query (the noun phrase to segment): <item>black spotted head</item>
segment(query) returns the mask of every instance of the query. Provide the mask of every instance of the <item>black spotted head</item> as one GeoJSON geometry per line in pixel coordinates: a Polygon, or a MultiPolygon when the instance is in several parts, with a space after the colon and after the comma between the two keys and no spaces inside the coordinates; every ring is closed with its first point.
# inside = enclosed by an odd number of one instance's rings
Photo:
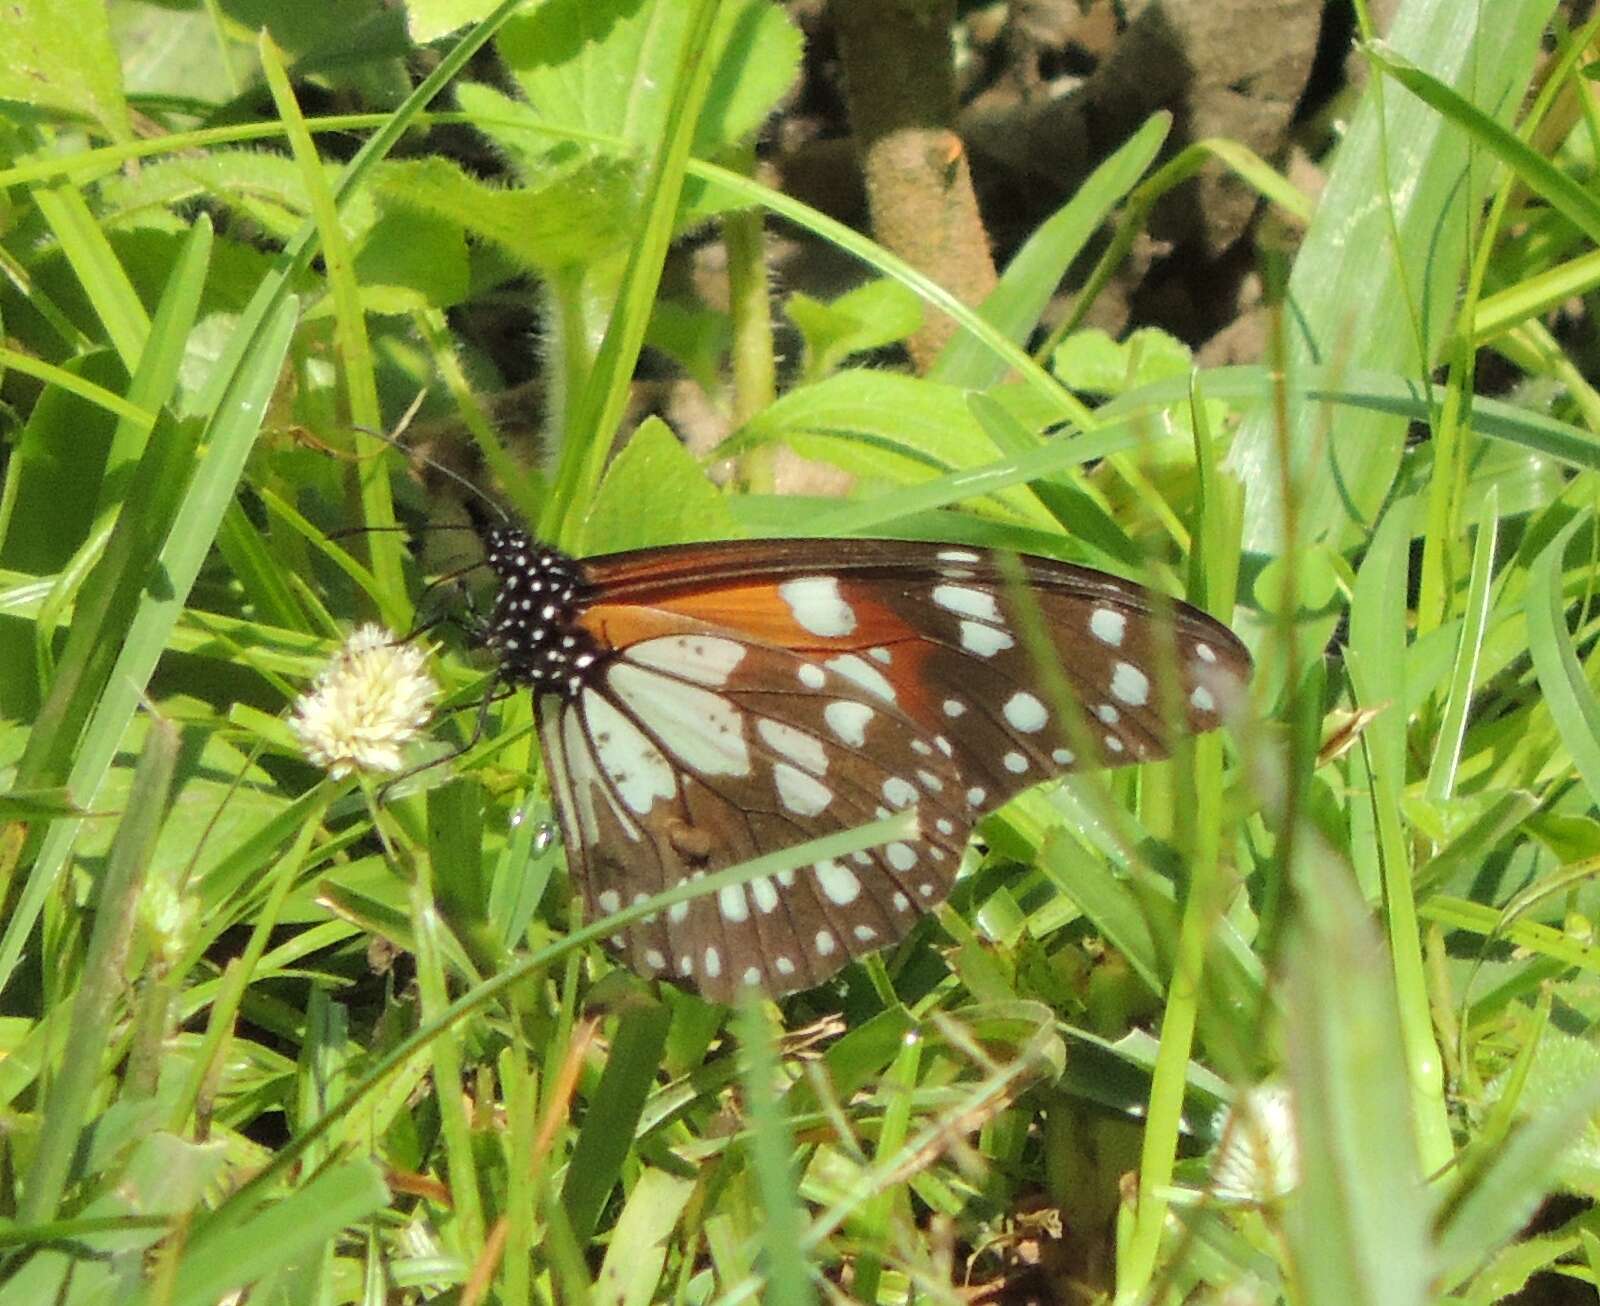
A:
{"type": "Polygon", "coordinates": [[[576,621],[587,582],[582,567],[574,558],[534,541],[526,531],[494,525],[483,530],[485,562],[498,578],[499,586],[492,613],[484,629],[483,643],[500,658],[500,675],[504,681],[573,696],[580,691],[591,666],[598,660],[598,651],[591,636],[576,621]]]}

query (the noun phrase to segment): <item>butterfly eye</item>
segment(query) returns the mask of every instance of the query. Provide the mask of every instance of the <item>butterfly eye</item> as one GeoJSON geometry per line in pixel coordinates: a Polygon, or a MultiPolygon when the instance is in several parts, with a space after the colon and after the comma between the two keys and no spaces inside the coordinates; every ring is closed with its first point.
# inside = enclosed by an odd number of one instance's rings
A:
{"type": "Polygon", "coordinates": [[[852,959],[895,942],[947,894],[975,821],[1022,790],[1082,765],[1117,765],[1164,756],[1170,745],[1162,672],[1177,680],[1179,729],[1207,731],[1250,676],[1250,656],[1230,631],[1202,613],[1106,574],[1034,557],[1020,560],[1030,619],[1040,618],[1076,709],[1063,710],[1022,634],[1014,572],[981,550],[887,540],[741,541],[640,551],[581,562],[536,544],[523,532],[497,527],[485,533],[487,559],[501,586],[483,638],[499,656],[501,681],[533,691],[547,768],[573,871],[594,916],[759,856],[900,812],[915,812],[915,833],[869,850],[695,897],[613,935],[611,945],[639,975],[667,978],[722,1001],[748,986],[775,996],[820,983],[852,959]]]}

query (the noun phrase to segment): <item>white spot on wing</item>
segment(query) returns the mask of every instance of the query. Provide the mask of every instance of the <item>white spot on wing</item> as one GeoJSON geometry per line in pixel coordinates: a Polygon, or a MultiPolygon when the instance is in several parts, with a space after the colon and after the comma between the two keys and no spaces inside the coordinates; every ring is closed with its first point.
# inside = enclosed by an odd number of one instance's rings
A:
{"type": "Polygon", "coordinates": [[[785,763],[777,763],[773,769],[774,780],[782,805],[801,816],[815,816],[824,810],[832,800],[833,792],[814,777],[785,763]]]}
{"type": "Polygon", "coordinates": [[[795,967],[793,961],[787,956],[780,955],[774,959],[774,968],[780,975],[787,976],[794,973],[795,967]]]}
{"type": "Polygon", "coordinates": [[[752,768],[744,732],[744,714],[726,698],[707,689],[687,685],[669,675],[617,661],[610,667],[606,678],[611,689],[658,738],[669,740],[677,754],[693,769],[705,775],[749,776],[752,768]]]}
{"type": "Polygon", "coordinates": [[[1201,661],[1214,664],[1217,660],[1217,655],[1209,644],[1202,642],[1195,645],[1195,654],[1201,661]]]}
{"type": "Polygon", "coordinates": [[[845,654],[828,660],[824,665],[880,698],[892,703],[896,701],[894,688],[887,678],[867,661],[853,654],[845,654]]]}
{"type": "Polygon", "coordinates": [[[1006,753],[1003,758],[1003,764],[1008,771],[1017,774],[1023,774],[1028,769],[1028,760],[1026,756],[1018,751],[1013,750],[1006,753]]]}
{"type": "Polygon", "coordinates": [[[1112,647],[1120,647],[1125,634],[1126,624],[1126,615],[1110,608],[1097,608],[1092,612],[1089,623],[1091,634],[1100,641],[1112,647]]]}
{"type": "Polygon", "coordinates": [[[868,656],[879,663],[886,665],[892,663],[892,652],[888,647],[876,646],[868,649],[868,656]]]}
{"type": "Polygon", "coordinates": [[[744,971],[743,978],[745,984],[752,987],[759,985],[761,977],[759,969],[755,967],[749,967],[744,971]]]}
{"type": "Polygon", "coordinates": [[[1115,754],[1120,754],[1124,752],[1125,748],[1122,742],[1117,736],[1107,734],[1104,741],[1108,752],[1115,754]]]}
{"type": "Polygon", "coordinates": [[[998,625],[1003,623],[995,598],[992,594],[984,590],[956,584],[942,584],[934,587],[930,596],[936,605],[960,616],[973,618],[998,625]]]}
{"type": "MultiPolygon", "coordinates": [[[[560,714],[559,749],[546,757],[547,773],[553,777],[559,792],[557,796],[567,798],[567,810],[574,813],[582,837],[591,845],[600,838],[594,803],[594,791],[599,782],[587,744],[583,738],[578,713],[562,705],[556,709],[560,714]]],[[[556,741],[558,732],[553,729],[545,731],[549,740],[556,741]]]]}
{"type": "Polygon", "coordinates": [[[896,870],[903,872],[910,870],[915,864],[917,860],[916,851],[908,844],[898,841],[886,845],[884,851],[889,864],[896,870]]]}
{"type": "Polygon", "coordinates": [[[1108,704],[1101,704],[1096,709],[1096,714],[1100,720],[1107,724],[1116,724],[1120,719],[1120,713],[1114,705],[1108,704]]]}
{"type": "Polygon", "coordinates": [[[810,633],[825,638],[835,638],[849,635],[856,627],[855,612],[841,592],[837,578],[829,576],[795,578],[778,586],[778,593],[790,609],[797,624],[810,633]]]}
{"type": "Polygon", "coordinates": [[[1043,729],[1048,719],[1048,714],[1042,702],[1034,695],[1026,691],[1018,691],[1004,704],[1003,713],[1008,723],[1016,730],[1026,733],[1033,733],[1043,729]]]}
{"type": "Polygon", "coordinates": [[[959,717],[967,710],[965,704],[958,700],[952,698],[944,701],[943,710],[948,717],[955,718],[959,717]]]}
{"type": "Polygon", "coordinates": [[[1013,646],[1014,641],[1010,635],[1004,631],[977,621],[963,620],[960,624],[961,646],[969,652],[982,657],[990,657],[1013,646]]]}
{"type": "Polygon", "coordinates": [[[718,687],[724,685],[747,653],[746,647],[735,641],[714,636],[698,635],[681,635],[644,640],[627,648],[623,655],[628,661],[707,686],[718,687]]]}
{"type": "Polygon", "coordinates": [[[986,790],[981,787],[975,786],[968,789],[966,796],[969,804],[974,807],[979,807],[983,804],[987,797],[986,790]]]}
{"type": "Polygon", "coordinates": [[[831,932],[824,930],[819,930],[814,939],[816,953],[822,957],[827,957],[835,951],[836,942],[831,932]]]}
{"type": "Polygon", "coordinates": [[[1055,748],[1051,755],[1053,761],[1060,766],[1069,766],[1076,760],[1075,755],[1071,750],[1064,748],[1055,748]]]}
{"type": "Polygon", "coordinates": [[[613,889],[608,889],[599,893],[596,898],[596,902],[602,914],[607,916],[617,913],[621,908],[621,901],[619,893],[613,889]]]}
{"type": "Polygon", "coordinates": [[[772,880],[764,876],[749,881],[749,890],[757,908],[764,914],[770,914],[775,911],[779,903],[779,896],[772,880]]]}
{"type": "Polygon", "coordinates": [[[864,924],[859,924],[854,927],[853,933],[858,940],[864,943],[870,942],[876,938],[876,930],[871,926],[864,924]]]}
{"type": "Polygon", "coordinates": [[[882,791],[885,801],[895,808],[904,808],[916,802],[918,796],[914,787],[904,778],[897,776],[892,776],[882,784],[882,791]]]}
{"type": "Polygon", "coordinates": [[[790,725],[768,718],[761,718],[756,723],[757,734],[780,756],[794,765],[818,775],[826,773],[828,759],[824,747],[816,738],[790,725]]]}
{"type": "Polygon", "coordinates": [[[1204,712],[1214,712],[1216,708],[1214,696],[1205,686],[1197,686],[1191,694],[1190,701],[1195,708],[1204,712]]]}
{"type": "Polygon", "coordinates": [[[1149,678],[1136,667],[1127,662],[1118,662],[1114,668],[1110,686],[1113,696],[1132,706],[1142,706],[1148,701],[1150,686],[1149,678]]]}
{"type": "Polygon", "coordinates": [[[647,967],[654,972],[658,972],[666,968],[666,958],[660,951],[654,948],[648,948],[644,954],[644,960],[647,967]]]}
{"type": "Polygon", "coordinates": [[[828,728],[843,742],[852,747],[859,748],[865,746],[865,730],[875,714],[867,705],[849,700],[835,700],[826,705],[823,715],[828,728]]]}
{"type": "Polygon", "coordinates": [[[814,864],[813,869],[820,888],[829,901],[838,906],[846,906],[859,896],[861,889],[860,882],[854,873],[836,860],[826,859],[814,864]]]}
{"type": "Polygon", "coordinates": [[[718,949],[713,946],[708,946],[705,951],[704,957],[705,961],[704,967],[705,973],[709,978],[717,978],[721,973],[721,958],[718,949]]]}
{"type": "Polygon", "coordinates": [[[658,800],[673,798],[677,792],[674,772],[666,757],[612,704],[594,690],[585,690],[582,700],[586,726],[601,768],[628,808],[640,815],[648,813],[658,800]]]}
{"type": "Polygon", "coordinates": [[[743,884],[723,886],[718,895],[718,903],[721,914],[726,921],[733,923],[740,923],[746,920],[749,914],[748,903],[743,884]]]}
{"type": "Polygon", "coordinates": [[[800,681],[807,689],[820,690],[826,683],[826,676],[822,669],[809,662],[802,662],[797,673],[800,681]]]}
{"type": "Polygon", "coordinates": [[[961,563],[976,563],[981,561],[980,555],[972,551],[952,548],[938,551],[936,555],[939,561],[961,563]]]}

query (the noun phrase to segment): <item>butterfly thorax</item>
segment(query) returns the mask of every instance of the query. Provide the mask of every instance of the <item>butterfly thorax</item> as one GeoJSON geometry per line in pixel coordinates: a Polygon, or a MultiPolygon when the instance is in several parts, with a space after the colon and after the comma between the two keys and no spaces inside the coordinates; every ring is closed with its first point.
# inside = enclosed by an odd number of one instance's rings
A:
{"type": "Polygon", "coordinates": [[[565,697],[576,697],[601,654],[592,637],[575,620],[588,583],[580,563],[557,550],[538,543],[525,531],[494,527],[485,533],[485,562],[499,579],[499,590],[484,635],[484,644],[500,658],[500,675],[506,682],[554,691],[565,697]]]}

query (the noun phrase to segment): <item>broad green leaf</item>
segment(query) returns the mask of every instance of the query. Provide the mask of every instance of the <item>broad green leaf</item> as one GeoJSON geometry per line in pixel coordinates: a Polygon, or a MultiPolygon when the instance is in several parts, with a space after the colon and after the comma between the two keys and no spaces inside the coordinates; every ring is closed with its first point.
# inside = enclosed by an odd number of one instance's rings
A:
{"type": "Polygon", "coordinates": [[[1120,343],[1098,328],[1075,332],[1058,345],[1051,360],[1052,369],[1071,389],[1114,396],[1136,387],[1187,375],[1193,366],[1191,351],[1178,340],[1156,328],[1140,328],[1120,343]]]}
{"type": "Polygon", "coordinates": [[[96,122],[112,139],[124,139],[133,134],[116,49],[112,42],[106,6],[97,0],[54,0],[50,3],[23,3],[0,6],[0,85],[0,100],[10,100],[37,108],[78,115],[96,122]]]}
{"type": "Polygon", "coordinates": [[[801,292],[792,293],[784,305],[784,312],[801,332],[806,352],[805,379],[818,380],[836,370],[849,356],[905,339],[921,325],[923,314],[920,301],[898,282],[878,278],[824,303],[801,292]]]}
{"type": "Polygon", "coordinates": [[[388,164],[373,178],[376,191],[396,209],[433,217],[480,238],[494,242],[530,269],[548,270],[601,258],[624,249],[632,236],[634,174],[630,168],[612,160],[594,159],[550,182],[527,189],[503,189],[470,177],[452,161],[436,157],[388,164]]]}
{"type": "Polygon", "coordinates": [[[5,1295],[17,1301],[63,1301],[85,1304],[115,1300],[117,1289],[138,1279],[149,1248],[165,1235],[168,1221],[187,1217],[203,1200],[208,1189],[224,1180],[228,1157],[225,1143],[195,1144],[165,1132],[152,1132],[140,1139],[125,1164],[109,1177],[90,1170],[94,1180],[110,1180],[103,1191],[76,1214],[86,1227],[38,1250],[6,1283],[5,1295]]]}
{"type": "Polygon", "coordinates": [[[405,0],[408,33],[414,43],[423,45],[486,17],[496,6],[499,0],[405,0]]]}
{"type": "MultiPolygon", "coordinates": [[[[880,476],[892,483],[921,480],[947,472],[984,466],[997,460],[1001,452],[971,411],[965,390],[883,371],[855,369],[794,389],[756,415],[733,437],[739,448],[783,440],[809,456],[823,457],[855,473],[880,476]]],[[[1048,529],[1052,519],[1024,487],[1002,490],[995,495],[1016,519],[1048,529]]]]}
{"type": "Polygon", "coordinates": [[[1465,1192],[1457,1193],[1441,1218],[1440,1256],[1454,1278],[1463,1277],[1486,1260],[1490,1251],[1515,1237],[1560,1181],[1581,1175],[1589,1192],[1595,1181],[1595,1117],[1600,1108],[1600,1076],[1596,1075],[1592,1048],[1585,1045],[1557,1055],[1565,1063],[1530,1105],[1538,1107],[1511,1135],[1480,1172],[1470,1176],[1465,1192]]]}
{"type": "MultiPolygon", "coordinates": [[[[547,0],[505,24],[498,41],[500,55],[535,112],[550,124],[618,137],[632,147],[652,144],[663,130],[689,10],[680,0],[547,0]]],[[[693,153],[704,156],[741,141],[756,129],[796,76],[801,49],[800,37],[780,8],[766,0],[726,0],[702,58],[714,65],[712,81],[694,133],[693,153]]]]}
{"type": "Polygon", "coordinates": [[[660,544],[732,538],[740,534],[725,499],[665,423],[655,418],[643,422],[610,467],[584,523],[583,554],[609,553],[660,544]]]}

